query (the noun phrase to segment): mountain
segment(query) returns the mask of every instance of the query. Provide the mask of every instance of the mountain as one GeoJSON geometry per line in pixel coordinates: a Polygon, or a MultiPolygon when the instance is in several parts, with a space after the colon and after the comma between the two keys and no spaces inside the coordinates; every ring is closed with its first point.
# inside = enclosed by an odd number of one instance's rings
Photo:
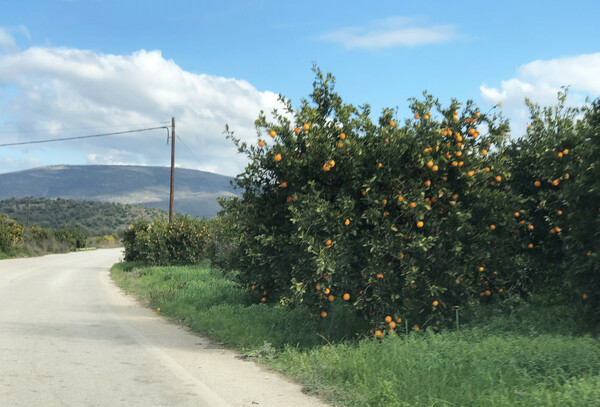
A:
{"type": "MultiPolygon", "coordinates": [[[[0,200],[23,197],[72,199],[82,201],[93,201],[110,202],[158,208],[168,210],[169,202],[170,168],[165,167],[96,165],[66,165],[62,166],[50,166],[15,172],[0,174],[0,200]]],[[[175,181],[174,212],[200,217],[214,217],[220,208],[216,200],[217,197],[235,195],[230,185],[231,177],[196,170],[175,168],[175,181]]]]}

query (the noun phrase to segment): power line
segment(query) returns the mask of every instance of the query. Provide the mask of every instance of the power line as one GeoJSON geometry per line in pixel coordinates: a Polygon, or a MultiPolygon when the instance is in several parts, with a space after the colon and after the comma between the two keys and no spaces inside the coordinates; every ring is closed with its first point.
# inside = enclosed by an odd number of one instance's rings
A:
{"type": "MultiPolygon", "coordinates": [[[[75,127],[77,128],[62,128],[61,131],[64,132],[71,132],[85,130],[93,130],[113,128],[118,127],[122,128],[142,126],[161,125],[166,125],[170,124],[170,121],[159,121],[157,122],[131,123],[127,124],[120,124],[101,126],[75,127]]],[[[42,130],[10,130],[0,131],[0,135],[21,134],[47,133],[49,131],[46,129],[42,130]]]]}
{"type": "Polygon", "coordinates": [[[116,135],[139,132],[154,130],[159,129],[165,129],[169,130],[169,126],[162,126],[158,127],[155,127],[117,132],[98,134],[83,136],[60,138],[31,141],[24,142],[6,143],[0,144],[0,147],[15,146],[22,145],[37,144],[53,142],[82,139],[102,137],[116,135]]]}

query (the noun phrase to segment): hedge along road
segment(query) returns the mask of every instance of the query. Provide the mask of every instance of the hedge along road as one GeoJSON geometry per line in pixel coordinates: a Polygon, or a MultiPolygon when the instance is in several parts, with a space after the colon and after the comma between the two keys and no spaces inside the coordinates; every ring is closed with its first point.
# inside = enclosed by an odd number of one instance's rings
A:
{"type": "Polygon", "coordinates": [[[325,406],[321,402],[302,393],[299,385],[290,383],[277,374],[251,362],[235,359],[236,354],[163,319],[120,291],[110,279],[109,268],[123,256],[119,248],[31,258],[0,261],[0,406],[245,406],[325,406]]]}

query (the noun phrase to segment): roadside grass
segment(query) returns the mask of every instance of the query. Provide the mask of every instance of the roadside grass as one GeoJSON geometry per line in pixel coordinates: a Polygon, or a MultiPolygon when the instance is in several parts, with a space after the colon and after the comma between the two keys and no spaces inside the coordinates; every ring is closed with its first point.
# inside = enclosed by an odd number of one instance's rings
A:
{"type": "Polygon", "coordinates": [[[255,358],[302,381],[307,392],[315,393],[335,405],[360,406],[580,406],[600,405],[600,344],[598,332],[578,319],[576,310],[561,306],[536,305],[510,298],[502,303],[489,305],[464,315],[460,329],[435,334],[424,332],[387,336],[382,340],[356,336],[355,332],[366,332],[369,327],[341,304],[333,308],[326,319],[316,318],[305,309],[259,304],[260,293],[249,292],[231,280],[231,276],[210,268],[208,263],[192,267],[147,267],[134,263],[123,263],[114,266],[111,274],[117,283],[166,315],[188,325],[195,330],[241,350],[245,357],[255,358]]]}

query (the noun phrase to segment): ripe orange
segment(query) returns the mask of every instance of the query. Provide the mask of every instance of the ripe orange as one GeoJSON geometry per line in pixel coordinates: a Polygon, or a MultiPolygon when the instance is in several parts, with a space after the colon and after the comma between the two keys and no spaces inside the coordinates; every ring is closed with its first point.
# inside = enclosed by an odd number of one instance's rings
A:
{"type": "Polygon", "coordinates": [[[309,130],[310,127],[309,124],[305,123],[303,126],[303,130],[305,131],[309,130]]]}
{"type": "Polygon", "coordinates": [[[462,151],[458,151],[454,154],[458,157],[462,156],[462,151]]]}
{"type": "Polygon", "coordinates": [[[541,186],[541,182],[538,180],[537,179],[534,183],[535,188],[536,187],[540,187],[541,186]]]}
{"type": "Polygon", "coordinates": [[[450,164],[454,167],[457,167],[458,166],[458,162],[456,161],[454,161],[450,164]]]}
{"type": "Polygon", "coordinates": [[[563,157],[563,153],[562,152],[558,152],[557,155],[559,158],[563,157]]]}
{"type": "Polygon", "coordinates": [[[486,156],[488,153],[489,152],[485,149],[484,148],[481,152],[482,157],[483,156],[486,156]]]}
{"type": "Polygon", "coordinates": [[[344,223],[347,227],[350,223],[350,220],[348,219],[346,219],[344,223]]]}
{"type": "Polygon", "coordinates": [[[570,177],[569,173],[566,173],[564,176],[564,178],[568,180],[570,177]]]}
{"type": "Polygon", "coordinates": [[[552,181],[552,185],[555,186],[557,186],[559,184],[559,180],[557,179],[556,179],[552,181]]]}
{"type": "Polygon", "coordinates": [[[378,279],[382,279],[384,277],[383,274],[379,273],[377,275],[376,273],[376,278],[378,279]]]}
{"type": "Polygon", "coordinates": [[[392,128],[393,127],[395,126],[395,122],[391,120],[390,120],[389,124],[392,128]]]}
{"type": "Polygon", "coordinates": [[[478,119],[480,116],[480,112],[476,112],[475,115],[478,119]]]}
{"type": "Polygon", "coordinates": [[[346,136],[345,133],[341,133],[339,136],[340,139],[343,140],[347,137],[346,136]]]}
{"type": "Polygon", "coordinates": [[[251,290],[254,291],[256,287],[254,286],[256,285],[251,285],[251,290]]]}
{"type": "Polygon", "coordinates": [[[426,165],[427,165],[428,168],[432,168],[434,164],[433,161],[429,160],[431,161],[428,161],[426,165]]]}
{"type": "Polygon", "coordinates": [[[324,294],[326,295],[330,294],[330,290],[329,288],[325,288],[323,291],[324,294]]]}
{"type": "Polygon", "coordinates": [[[343,298],[346,302],[347,301],[350,299],[350,295],[347,293],[346,292],[343,296],[343,298]]]}
{"type": "Polygon", "coordinates": [[[520,215],[520,213],[519,212],[515,212],[514,215],[515,217],[519,217],[520,215]]]}
{"type": "Polygon", "coordinates": [[[382,331],[380,330],[376,330],[375,333],[376,337],[380,339],[383,338],[384,335],[382,331]]]}
{"type": "Polygon", "coordinates": [[[282,159],[282,155],[278,153],[278,155],[277,153],[274,157],[274,161],[276,162],[280,162],[282,159]]]}
{"type": "Polygon", "coordinates": [[[399,201],[397,202],[401,202],[405,199],[401,196],[398,196],[397,200],[399,201]]]}
{"type": "Polygon", "coordinates": [[[457,133],[456,140],[459,143],[463,141],[463,139],[461,135],[457,133]]]}
{"type": "Polygon", "coordinates": [[[332,240],[330,239],[328,239],[325,243],[326,246],[330,246],[332,244],[332,240]]]}
{"type": "Polygon", "coordinates": [[[330,171],[331,167],[329,164],[330,163],[325,163],[322,168],[324,168],[322,169],[326,172],[330,171]]]}
{"type": "Polygon", "coordinates": [[[529,243],[528,246],[529,249],[531,249],[535,246],[531,243],[529,243]]]}
{"type": "Polygon", "coordinates": [[[414,117],[414,119],[418,120],[420,117],[418,113],[415,113],[413,117],[414,117]]]}
{"type": "Polygon", "coordinates": [[[439,303],[436,299],[435,302],[434,300],[432,304],[435,308],[436,307],[440,304],[439,303]]]}
{"type": "Polygon", "coordinates": [[[471,177],[474,175],[474,171],[468,171],[467,174],[470,178],[471,177]]]}
{"type": "Polygon", "coordinates": [[[258,142],[258,146],[262,148],[263,147],[265,146],[265,142],[261,140],[258,142]]]}
{"type": "Polygon", "coordinates": [[[393,320],[391,316],[390,317],[389,315],[385,317],[384,320],[386,323],[390,323],[393,320]]]}
{"type": "Polygon", "coordinates": [[[415,208],[416,206],[416,202],[412,202],[408,205],[412,208],[415,208]]]}
{"type": "Polygon", "coordinates": [[[484,271],[484,267],[482,266],[480,266],[479,269],[480,272],[483,272],[484,271]]]}
{"type": "Polygon", "coordinates": [[[439,167],[438,169],[438,165],[434,165],[431,167],[432,171],[436,172],[437,170],[438,172],[439,167]]]}
{"type": "Polygon", "coordinates": [[[320,291],[320,286],[318,283],[316,286],[316,290],[319,291],[320,291]]]}
{"type": "Polygon", "coordinates": [[[294,130],[295,134],[299,134],[301,130],[299,130],[301,129],[297,127],[296,126],[294,130]]]}
{"type": "Polygon", "coordinates": [[[269,133],[269,134],[273,139],[276,135],[276,132],[273,130],[272,129],[269,133]]]}
{"type": "Polygon", "coordinates": [[[504,292],[503,291],[503,289],[501,288],[497,291],[500,293],[504,292]]]}
{"type": "Polygon", "coordinates": [[[498,176],[495,177],[495,179],[497,182],[501,182],[502,178],[502,177],[498,175],[498,176]]]}
{"type": "Polygon", "coordinates": [[[335,297],[333,295],[329,295],[328,297],[328,301],[331,302],[333,302],[335,297]]]}
{"type": "Polygon", "coordinates": [[[389,143],[389,138],[386,137],[384,140],[385,143],[389,143]]]}
{"type": "Polygon", "coordinates": [[[382,168],[383,164],[382,163],[378,163],[378,168],[382,168]]]}
{"type": "Polygon", "coordinates": [[[534,225],[529,225],[528,228],[530,230],[534,230],[534,225]]]}
{"type": "Polygon", "coordinates": [[[161,311],[161,308],[157,308],[156,311],[159,312],[161,311]]]}
{"type": "Polygon", "coordinates": [[[327,316],[327,312],[326,311],[322,311],[321,313],[321,317],[324,318],[328,317],[327,316]]]}
{"type": "Polygon", "coordinates": [[[582,293],[582,299],[585,300],[589,297],[588,296],[585,292],[583,295],[582,293]]]}
{"type": "Polygon", "coordinates": [[[416,331],[420,331],[420,329],[419,325],[415,324],[413,327],[414,330],[416,331]]]}
{"type": "Polygon", "coordinates": [[[418,221],[416,225],[418,228],[422,228],[424,225],[425,224],[421,221],[418,221]]]}
{"type": "Polygon", "coordinates": [[[564,149],[563,152],[564,155],[567,155],[569,153],[569,149],[564,149]]]}
{"type": "Polygon", "coordinates": [[[558,210],[557,213],[557,215],[562,215],[563,213],[563,211],[562,210],[558,210]]]}
{"type": "Polygon", "coordinates": [[[262,297],[261,300],[261,302],[265,303],[267,299],[265,298],[267,297],[262,297]]]}
{"type": "Polygon", "coordinates": [[[425,186],[429,187],[431,185],[431,181],[429,180],[427,180],[424,182],[425,186]]]}
{"type": "Polygon", "coordinates": [[[397,324],[393,321],[392,320],[389,324],[389,326],[391,329],[395,329],[396,325],[397,324]]]}
{"type": "Polygon", "coordinates": [[[337,145],[338,149],[339,148],[343,147],[343,143],[342,142],[338,142],[337,145]]]}
{"type": "Polygon", "coordinates": [[[494,230],[496,229],[496,226],[493,224],[492,223],[489,227],[489,229],[493,231],[494,230]]]}
{"type": "Polygon", "coordinates": [[[486,290],[485,293],[486,296],[490,296],[491,295],[491,291],[490,290],[486,290]]]}
{"type": "Polygon", "coordinates": [[[458,120],[458,115],[454,114],[456,115],[453,115],[453,120],[458,120]]]}
{"type": "Polygon", "coordinates": [[[286,182],[284,182],[286,181],[282,182],[280,186],[282,187],[280,188],[287,188],[287,186],[288,186],[286,182]]]}
{"type": "Polygon", "coordinates": [[[472,128],[468,130],[468,134],[472,136],[475,134],[475,129],[472,128]]]}

